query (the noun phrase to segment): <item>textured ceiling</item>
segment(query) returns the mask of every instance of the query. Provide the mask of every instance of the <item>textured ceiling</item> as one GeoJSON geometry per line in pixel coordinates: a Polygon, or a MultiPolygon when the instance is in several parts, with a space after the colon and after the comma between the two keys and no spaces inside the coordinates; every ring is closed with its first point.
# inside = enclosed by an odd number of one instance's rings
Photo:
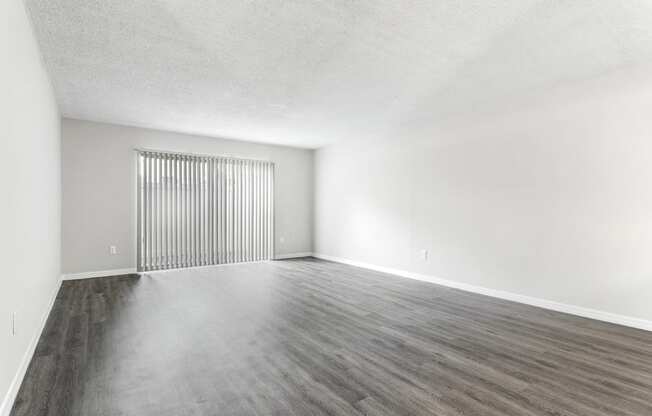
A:
{"type": "Polygon", "coordinates": [[[497,105],[504,99],[603,74],[619,67],[652,63],[652,0],[475,0],[357,0],[26,0],[55,89],[62,113],[68,117],[141,126],[220,137],[315,148],[341,140],[389,136],[414,117],[439,119],[497,105]]]}

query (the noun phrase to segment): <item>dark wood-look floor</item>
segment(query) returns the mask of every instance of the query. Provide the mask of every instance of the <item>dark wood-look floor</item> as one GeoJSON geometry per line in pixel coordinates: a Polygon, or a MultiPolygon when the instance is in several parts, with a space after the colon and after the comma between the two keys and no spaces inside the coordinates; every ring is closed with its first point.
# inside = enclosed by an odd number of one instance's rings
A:
{"type": "Polygon", "coordinates": [[[153,274],[64,282],[12,412],[13,416],[64,415],[408,415],[585,415],[589,416],[652,415],[652,333],[607,324],[339,264],[310,259],[227,266],[153,274]]]}

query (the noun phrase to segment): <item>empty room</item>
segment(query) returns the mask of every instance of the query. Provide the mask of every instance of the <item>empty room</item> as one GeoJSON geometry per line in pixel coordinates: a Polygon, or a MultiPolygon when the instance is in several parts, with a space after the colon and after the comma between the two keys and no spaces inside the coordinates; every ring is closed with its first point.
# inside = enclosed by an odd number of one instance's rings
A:
{"type": "Polygon", "coordinates": [[[0,416],[344,416],[652,416],[652,1],[599,0],[398,0],[0,0],[0,261],[0,416]]]}

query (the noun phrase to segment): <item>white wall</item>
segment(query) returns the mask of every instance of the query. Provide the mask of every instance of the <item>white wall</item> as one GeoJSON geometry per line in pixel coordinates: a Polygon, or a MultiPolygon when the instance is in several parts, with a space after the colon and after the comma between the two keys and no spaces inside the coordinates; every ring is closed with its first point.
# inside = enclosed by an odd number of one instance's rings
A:
{"type": "Polygon", "coordinates": [[[0,403],[0,415],[9,410],[17,385],[10,391],[14,378],[29,357],[30,344],[39,331],[42,319],[47,310],[54,291],[58,287],[60,268],[60,119],[51,87],[22,0],[3,0],[0,4],[0,154],[2,158],[0,165],[0,188],[2,192],[0,207],[0,262],[2,269],[0,280],[0,399],[4,404],[0,403]],[[16,313],[16,336],[11,335],[11,313],[16,313]]]}
{"type": "Polygon", "coordinates": [[[317,253],[484,287],[652,321],[652,77],[649,69],[638,71],[622,71],[603,78],[533,96],[526,100],[499,103],[505,111],[434,123],[425,117],[411,122],[379,141],[338,144],[317,151],[315,158],[315,249],[317,253]],[[428,262],[419,258],[419,249],[430,250],[428,262]]]}
{"type": "Polygon", "coordinates": [[[68,274],[130,268],[135,268],[135,172],[134,148],[142,148],[270,160],[275,163],[275,208],[276,254],[281,255],[312,251],[313,151],[288,147],[264,145],[131,127],[74,120],[63,119],[62,129],[63,153],[63,273],[68,274]],[[109,245],[117,245],[118,255],[109,255],[109,245]]]}

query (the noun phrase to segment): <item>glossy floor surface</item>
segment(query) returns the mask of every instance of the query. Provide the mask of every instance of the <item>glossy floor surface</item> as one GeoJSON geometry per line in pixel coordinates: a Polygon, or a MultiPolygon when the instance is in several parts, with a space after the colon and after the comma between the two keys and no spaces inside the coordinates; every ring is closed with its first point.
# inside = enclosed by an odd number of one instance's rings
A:
{"type": "Polygon", "coordinates": [[[269,262],[64,282],[12,411],[14,416],[67,415],[160,415],[481,415],[485,416],[572,415],[601,416],[652,415],[652,333],[611,325],[335,263],[309,259],[269,262]]]}

